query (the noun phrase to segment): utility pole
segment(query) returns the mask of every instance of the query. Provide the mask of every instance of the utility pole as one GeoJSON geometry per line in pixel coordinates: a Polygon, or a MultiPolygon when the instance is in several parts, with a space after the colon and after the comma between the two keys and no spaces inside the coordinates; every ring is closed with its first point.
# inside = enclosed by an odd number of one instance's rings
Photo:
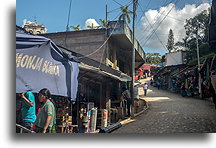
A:
{"type": "MultiPolygon", "coordinates": [[[[197,53],[198,67],[198,77],[199,75],[198,79],[199,93],[199,97],[202,98],[202,91],[201,86],[202,88],[201,84],[201,80],[200,67],[200,60],[199,56],[200,58],[199,54],[199,50],[198,39],[198,35],[197,33],[196,36],[196,41],[197,49],[197,53]]],[[[196,32],[198,33],[198,31],[196,32]]]]}
{"type": "Polygon", "coordinates": [[[135,68],[135,44],[134,46],[135,42],[135,25],[136,11],[138,0],[133,0],[133,20],[132,24],[133,22],[132,27],[132,54],[131,69],[131,75],[132,79],[131,84],[131,101],[132,99],[131,104],[131,118],[134,118],[134,84],[135,68]]]}
{"type": "Polygon", "coordinates": [[[108,8],[106,3],[106,22],[108,22],[108,8]]]}
{"type": "Polygon", "coordinates": [[[68,15],[68,19],[66,29],[66,31],[70,31],[69,23],[70,19],[70,15],[71,7],[71,1],[73,0],[70,0],[69,11],[68,15]]]}

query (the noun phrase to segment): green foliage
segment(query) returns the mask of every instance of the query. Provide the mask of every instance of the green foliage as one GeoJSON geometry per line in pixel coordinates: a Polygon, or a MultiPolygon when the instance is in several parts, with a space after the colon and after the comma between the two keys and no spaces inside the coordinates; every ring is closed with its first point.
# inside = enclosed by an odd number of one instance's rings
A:
{"type": "Polygon", "coordinates": [[[75,31],[79,31],[80,29],[80,25],[76,25],[78,26],[71,26],[69,27],[75,30],[75,31]]]}
{"type": "Polygon", "coordinates": [[[205,55],[209,54],[209,44],[207,43],[202,43],[199,47],[200,56],[201,55],[205,55]]]}
{"type": "Polygon", "coordinates": [[[203,41],[201,42],[207,42],[208,38],[208,28],[210,15],[209,10],[205,10],[203,11],[199,14],[194,17],[187,20],[186,19],[186,23],[184,27],[185,27],[187,37],[191,39],[195,38],[197,35],[199,39],[203,41]]]}
{"type": "Polygon", "coordinates": [[[168,51],[171,52],[174,48],[174,35],[172,29],[170,29],[169,32],[167,44],[166,46],[168,51]]]}
{"type": "Polygon", "coordinates": [[[98,29],[99,27],[100,26],[95,26],[94,27],[93,22],[91,26],[87,26],[88,29],[98,29]]]}
{"type": "Polygon", "coordinates": [[[187,20],[186,21],[185,27],[186,33],[186,37],[182,39],[182,42],[177,42],[175,45],[183,48],[189,51],[186,56],[187,62],[192,63],[189,61],[195,61],[193,60],[197,58],[197,44],[196,39],[198,39],[198,43],[200,56],[201,57],[209,54],[210,50],[209,51],[208,39],[209,21],[210,15],[209,10],[205,10],[203,11],[194,17],[187,20]]]}
{"type": "MultiPolygon", "coordinates": [[[[200,63],[203,63],[206,59],[211,57],[216,56],[216,54],[214,53],[210,53],[208,54],[207,54],[203,56],[200,57],[200,63]]],[[[197,65],[197,61],[198,63],[197,58],[193,58],[195,59],[191,59],[188,63],[188,65],[197,65]]]]}
{"type": "Polygon", "coordinates": [[[107,23],[107,21],[103,19],[99,19],[99,20],[101,24],[101,26],[99,27],[103,28],[107,28],[108,21],[107,23]]]}
{"type": "Polygon", "coordinates": [[[122,13],[119,17],[119,20],[124,20],[122,21],[126,22],[126,19],[128,23],[132,22],[130,20],[130,16],[128,15],[133,13],[133,12],[129,10],[128,11],[128,6],[121,6],[120,8],[122,13]]]}
{"type": "Polygon", "coordinates": [[[159,53],[146,53],[146,59],[147,63],[156,64],[157,63],[161,63],[162,57],[159,53]]]}

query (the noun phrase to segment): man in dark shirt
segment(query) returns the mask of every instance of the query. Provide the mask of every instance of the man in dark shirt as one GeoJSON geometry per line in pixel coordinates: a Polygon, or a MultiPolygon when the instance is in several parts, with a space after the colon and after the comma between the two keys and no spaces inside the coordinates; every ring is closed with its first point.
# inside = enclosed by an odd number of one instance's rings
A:
{"type": "Polygon", "coordinates": [[[122,96],[124,97],[127,102],[127,106],[128,116],[132,115],[130,114],[131,108],[131,95],[129,91],[130,90],[127,90],[124,86],[122,89],[122,96]]]}

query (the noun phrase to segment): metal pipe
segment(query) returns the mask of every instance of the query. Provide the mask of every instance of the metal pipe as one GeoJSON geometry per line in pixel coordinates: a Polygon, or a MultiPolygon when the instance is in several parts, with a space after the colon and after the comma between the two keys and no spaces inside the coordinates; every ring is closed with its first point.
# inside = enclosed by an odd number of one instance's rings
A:
{"type": "Polygon", "coordinates": [[[202,88],[201,84],[201,80],[200,67],[200,61],[199,50],[198,39],[198,35],[196,35],[196,41],[197,49],[197,53],[198,67],[198,75],[199,75],[198,79],[199,93],[199,97],[202,98],[202,91],[201,86],[202,88]]]}

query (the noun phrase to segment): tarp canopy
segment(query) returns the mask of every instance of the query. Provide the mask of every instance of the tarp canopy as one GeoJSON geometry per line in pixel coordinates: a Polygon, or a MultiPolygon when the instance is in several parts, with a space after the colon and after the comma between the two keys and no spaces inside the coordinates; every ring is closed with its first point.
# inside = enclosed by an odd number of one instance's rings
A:
{"type": "Polygon", "coordinates": [[[216,0],[212,0],[212,3],[210,17],[210,21],[208,31],[209,29],[208,38],[210,47],[210,51],[215,53],[216,41],[216,11],[215,13],[216,9],[215,11],[216,7],[216,3],[215,2],[216,0]]]}
{"type": "MultiPolygon", "coordinates": [[[[216,12],[215,13],[216,3],[215,3],[215,0],[212,0],[212,6],[211,6],[211,19],[210,19],[210,25],[216,25],[216,12]]],[[[213,33],[215,30],[212,30],[213,33]]],[[[211,32],[211,31],[210,31],[211,32]]],[[[215,37],[215,36],[214,36],[215,37]]],[[[214,38],[215,39],[215,38],[214,38]]]]}
{"type": "Polygon", "coordinates": [[[150,70],[151,66],[149,65],[145,65],[145,64],[140,68],[143,70],[150,70]]]}
{"type": "Polygon", "coordinates": [[[30,91],[38,93],[39,89],[46,88],[50,90],[51,94],[69,97],[75,101],[77,92],[78,82],[77,77],[79,72],[78,63],[70,61],[67,55],[60,50],[51,40],[44,37],[30,35],[16,32],[16,93],[20,93],[30,91]]]}

